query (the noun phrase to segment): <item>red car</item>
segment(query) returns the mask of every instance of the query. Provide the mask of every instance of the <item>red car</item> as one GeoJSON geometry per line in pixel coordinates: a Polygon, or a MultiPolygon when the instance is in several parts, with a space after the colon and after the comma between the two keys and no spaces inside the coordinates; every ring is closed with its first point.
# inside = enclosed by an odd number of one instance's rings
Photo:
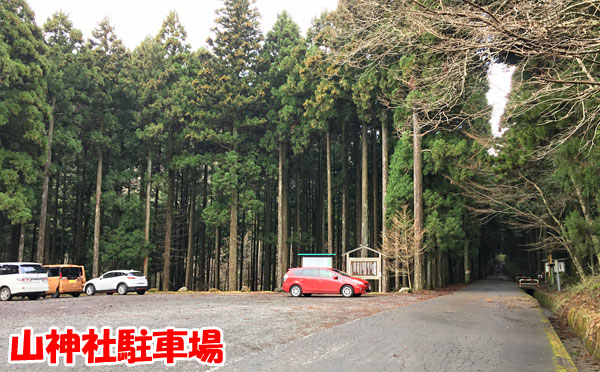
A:
{"type": "Polygon", "coordinates": [[[371,290],[370,285],[366,280],[352,277],[341,271],[335,269],[327,268],[302,267],[300,268],[291,268],[284,277],[283,290],[290,293],[293,297],[298,297],[302,295],[307,296],[314,294],[340,294],[345,297],[359,296],[371,290]]]}

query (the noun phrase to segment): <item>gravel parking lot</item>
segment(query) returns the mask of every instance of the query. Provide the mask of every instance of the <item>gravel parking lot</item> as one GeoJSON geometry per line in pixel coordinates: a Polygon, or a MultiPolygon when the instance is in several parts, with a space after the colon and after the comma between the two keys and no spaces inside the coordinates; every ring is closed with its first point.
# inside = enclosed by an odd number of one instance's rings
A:
{"type": "MultiPolygon", "coordinates": [[[[22,327],[32,327],[34,333],[45,333],[51,327],[63,328],[70,326],[81,332],[91,325],[100,328],[109,326],[115,329],[123,326],[146,327],[150,330],[168,327],[185,328],[220,327],[223,331],[228,363],[281,344],[285,344],[325,329],[394,308],[410,304],[439,295],[435,293],[419,295],[370,294],[348,299],[338,296],[318,296],[295,298],[283,293],[191,293],[177,294],[176,293],[139,295],[131,294],[125,296],[100,294],[90,297],[72,298],[66,295],[58,299],[47,298],[35,301],[21,300],[0,303],[2,326],[0,333],[0,362],[3,371],[46,371],[49,367],[44,364],[16,365],[6,366],[8,357],[9,335],[19,333],[22,327]]],[[[124,365],[105,367],[84,367],[83,358],[78,357],[76,370],[127,370],[166,370],[160,360],[149,366],[128,367],[124,365]]],[[[195,361],[178,361],[175,370],[202,370],[195,361]]],[[[60,366],[55,370],[66,370],[66,367],[60,366]]]]}

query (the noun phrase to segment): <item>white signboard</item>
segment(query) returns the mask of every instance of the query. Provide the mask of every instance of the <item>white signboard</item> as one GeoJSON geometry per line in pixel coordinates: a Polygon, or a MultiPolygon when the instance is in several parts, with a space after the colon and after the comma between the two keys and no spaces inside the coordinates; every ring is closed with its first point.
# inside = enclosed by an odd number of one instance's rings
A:
{"type": "MultiPolygon", "coordinates": [[[[554,272],[565,272],[565,262],[563,261],[553,261],[554,265],[554,272]]],[[[549,269],[547,261],[545,264],[545,272],[548,273],[549,273],[549,269]]]]}
{"type": "Polygon", "coordinates": [[[302,256],[302,267],[322,267],[331,268],[333,267],[332,262],[332,257],[330,256],[302,256]]]}

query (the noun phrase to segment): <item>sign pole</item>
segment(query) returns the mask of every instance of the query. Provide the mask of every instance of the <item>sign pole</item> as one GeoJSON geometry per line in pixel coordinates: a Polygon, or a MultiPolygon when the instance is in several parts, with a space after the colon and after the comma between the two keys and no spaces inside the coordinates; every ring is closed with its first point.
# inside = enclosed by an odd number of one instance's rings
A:
{"type": "Polygon", "coordinates": [[[550,282],[551,286],[554,286],[554,279],[553,266],[552,257],[552,253],[550,253],[549,252],[548,257],[549,274],[550,282]]]}

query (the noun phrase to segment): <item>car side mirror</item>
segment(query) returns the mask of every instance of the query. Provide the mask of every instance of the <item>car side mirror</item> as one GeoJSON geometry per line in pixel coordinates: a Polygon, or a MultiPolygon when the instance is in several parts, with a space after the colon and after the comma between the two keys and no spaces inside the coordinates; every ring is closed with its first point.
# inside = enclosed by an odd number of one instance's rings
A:
{"type": "Polygon", "coordinates": [[[336,275],[337,276],[333,276],[334,281],[335,280],[338,280],[338,276],[336,275]]]}

